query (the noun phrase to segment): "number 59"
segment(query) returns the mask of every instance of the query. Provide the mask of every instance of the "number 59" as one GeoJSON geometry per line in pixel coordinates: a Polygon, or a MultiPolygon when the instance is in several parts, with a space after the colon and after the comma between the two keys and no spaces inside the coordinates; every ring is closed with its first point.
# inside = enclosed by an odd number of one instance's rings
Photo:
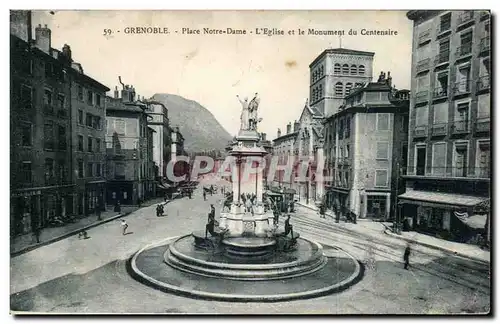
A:
{"type": "Polygon", "coordinates": [[[111,35],[112,33],[111,29],[104,29],[103,31],[103,35],[106,36],[111,35]]]}

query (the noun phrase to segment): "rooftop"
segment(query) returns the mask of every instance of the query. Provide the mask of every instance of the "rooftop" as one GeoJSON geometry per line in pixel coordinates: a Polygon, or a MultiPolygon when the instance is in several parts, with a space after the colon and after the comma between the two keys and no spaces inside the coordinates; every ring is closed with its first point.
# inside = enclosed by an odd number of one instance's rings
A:
{"type": "Polygon", "coordinates": [[[346,54],[364,56],[372,57],[376,54],[373,52],[362,51],[344,48],[338,48],[330,49],[332,48],[324,50],[320,55],[313,60],[313,62],[308,66],[311,67],[324,56],[327,54],[346,54]]]}

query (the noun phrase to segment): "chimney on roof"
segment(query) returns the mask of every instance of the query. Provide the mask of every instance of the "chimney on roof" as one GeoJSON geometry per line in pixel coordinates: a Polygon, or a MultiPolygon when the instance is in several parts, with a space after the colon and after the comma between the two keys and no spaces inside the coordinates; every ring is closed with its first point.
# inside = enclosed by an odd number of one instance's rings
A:
{"type": "Polygon", "coordinates": [[[66,44],[64,44],[64,46],[62,48],[62,55],[70,62],[72,62],[72,54],[70,46],[66,44]]]}
{"type": "Polygon", "coordinates": [[[290,134],[291,133],[292,125],[290,121],[287,125],[287,133],[285,134],[290,134]]]}
{"type": "Polygon", "coordinates": [[[114,94],[114,98],[117,99],[119,98],[119,92],[117,86],[115,86],[114,94]]]}
{"type": "Polygon", "coordinates": [[[266,133],[261,133],[261,139],[262,141],[266,141],[266,133]]]}
{"type": "Polygon", "coordinates": [[[278,138],[281,137],[281,131],[279,127],[277,131],[277,136],[278,138]]]}
{"type": "Polygon", "coordinates": [[[51,31],[47,26],[43,27],[42,27],[40,23],[35,29],[35,44],[39,49],[48,54],[50,54],[51,44],[51,31]]]}
{"type": "Polygon", "coordinates": [[[296,132],[298,131],[300,127],[300,124],[296,119],[294,123],[293,131],[296,132]]]}

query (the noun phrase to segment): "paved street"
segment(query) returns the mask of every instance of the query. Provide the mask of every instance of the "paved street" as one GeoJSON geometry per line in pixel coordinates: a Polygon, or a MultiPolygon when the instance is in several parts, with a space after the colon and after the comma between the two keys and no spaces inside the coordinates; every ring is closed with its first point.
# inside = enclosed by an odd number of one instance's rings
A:
{"type": "Polygon", "coordinates": [[[486,311],[490,306],[488,266],[424,247],[414,246],[411,271],[403,270],[402,257],[405,242],[385,235],[366,237],[352,231],[347,227],[322,219],[314,212],[301,207],[291,221],[295,230],[305,237],[324,244],[337,245],[368,264],[364,279],[353,287],[341,293],[308,300],[272,303],[233,303],[196,300],[167,294],[147,287],[130,278],[126,271],[126,260],[141,247],[164,238],[182,235],[204,227],[211,203],[217,204],[217,213],[220,209],[221,194],[210,196],[204,202],[199,188],[191,200],[184,198],[172,201],[165,207],[166,217],[156,217],[154,206],[142,208],[127,217],[130,234],[122,236],[119,219],[89,230],[90,240],[79,240],[74,236],[21,255],[11,259],[11,309],[21,311],[71,313],[78,312],[107,313],[113,312],[182,313],[220,313],[263,314],[284,313],[361,314],[389,314],[398,313],[429,314],[486,311]]]}

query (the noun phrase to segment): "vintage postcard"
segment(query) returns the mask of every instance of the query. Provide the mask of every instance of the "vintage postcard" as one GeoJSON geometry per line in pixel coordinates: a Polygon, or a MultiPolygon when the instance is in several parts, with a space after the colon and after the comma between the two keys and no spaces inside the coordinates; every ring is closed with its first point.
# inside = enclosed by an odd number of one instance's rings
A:
{"type": "Polygon", "coordinates": [[[313,11],[10,10],[10,308],[12,314],[224,314],[425,315],[490,314],[491,304],[491,88],[491,15],[490,10],[313,11]]]}

